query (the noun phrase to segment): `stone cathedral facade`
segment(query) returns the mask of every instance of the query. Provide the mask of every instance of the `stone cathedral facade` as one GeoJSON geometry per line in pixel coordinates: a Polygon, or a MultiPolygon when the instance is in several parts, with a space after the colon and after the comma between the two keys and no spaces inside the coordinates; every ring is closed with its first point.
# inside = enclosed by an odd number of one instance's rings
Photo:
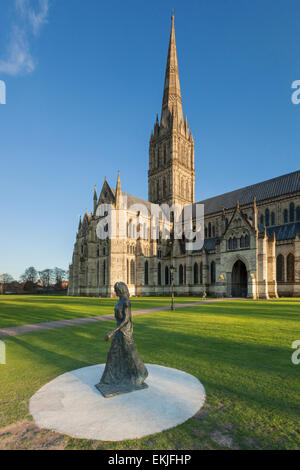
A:
{"type": "MultiPolygon", "coordinates": [[[[204,291],[209,295],[268,299],[280,296],[300,296],[300,170],[295,172],[201,201],[204,206],[205,216],[204,231],[205,239],[202,249],[191,251],[185,250],[185,240],[162,239],[159,226],[157,239],[151,236],[150,206],[169,205],[195,205],[195,186],[194,141],[187,120],[183,113],[175,37],[174,18],[173,14],[165,77],[161,117],[157,118],[149,141],[148,202],[122,191],[119,173],[115,189],[109,185],[106,178],[99,195],[94,191],[93,210],[90,214],[86,212],[78,227],[72,261],[69,271],[69,295],[82,296],[114,296],[113,285],[118,281],[127,282],[131,295],[170,295],[172,275],[170,271],[171,266],[175,268],[173,278],[175,295],[201,295],[204,291]],[[98,225],[108,214],[99,212],[99,207],[104,204],[110,205],[127,220],[125,234],[113,238],[99,239],[97,232],[98,225]]],[[[172,234],[172,219],[168,228],[172,234]]]]}

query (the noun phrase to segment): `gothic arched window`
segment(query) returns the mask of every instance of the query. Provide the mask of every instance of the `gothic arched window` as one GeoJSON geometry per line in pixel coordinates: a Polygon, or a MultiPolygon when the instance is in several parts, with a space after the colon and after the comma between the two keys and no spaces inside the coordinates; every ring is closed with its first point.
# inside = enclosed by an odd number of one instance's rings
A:
{"type": "Polygon", "coordinates": [[[103,265],[103,285],[107,284],[106,283],[106,263],[104,260],[103,265]]]}
{"type": "Polygon", "coordinates": [[[273,225],[274,227],[275,223],[275,214],[273,211],[271,214],[271,225],[273,225]]]}
{"type": "Polygon", "coordinates": [[[293,254],[291,252],[287,257],[287,281],[290,282],[294,282],[295,278],[295,258],[293,254]]]}
{"type": "Polygon", "coordinates": [[[260,217],[260,224],[263,225],[264,225],[264,217],[262,214],[260,217]]]}
{"type": "Polygon", "coordinates": [[[214,261],[212,261],[211,264],[211,284],[215,284],[216,280],[216,266],[214,261]]]}
{"type": "Polygon", "coordinates": [[[207,227],[205,227],[205,238],[207,238],[208,234],[207,227]]]}
{"type": "Polygon", "coordinates": [[[167,196],[166,195],[166,191],[167,185],[166,184],[166,180],[164,177],[163,184],[163,197],[167,196]]]}
{"type": "Polygon", "coordinates": [[[295,207],[294,203],[290,203],[289,210],[289,216],[290,222],[294,222],[295,218],[295,207]]]}
{"type": "Polygon", "coordinates": [[[198,265],[196,262],[194,265],[194,284],[198,284],[198,265]]]}
{"type": "Polygon", "coordinates": [[[97,286],[98,288],[100,284],[99,265],[99,261],[97,261],[97,269],[96,267],[97,271],[97,286]]]}
{"type": "Polygon", "coordinates": [[[236,237],[234,237],[232,241],[232,245],[233,249],[237,249],[238,247],[238,241],[236,237]]]}
{"type": "Polygon", "coordinates": [[[179,284],[182,285],[183,283],[183,276],[184,278],[183,273],[183,265],[180,265],[179,268],[179,284]]]}
{"type": "Polygon", "coordinates": [[[168,285],[169,283],[169,269],[167,265],[165,268],[165,285],[168,285]]]}
{"type": "Polygon", "coordinates": [[[161,263],[158,263],[158,285],[161,285],[161,263]]]}
{"type": "Polygon", "coordinates": [[[282,254],[280,254],[277,256],[276,263],[276,276],[277,282],[283,282],[284,280],[284,258],[282,254]]]}
{"type": "Polygon", "coordinates": [[[268,208],[265,211],[265,225],[268,226],[270,225],[270,212],[268,208]]]}
{"type": "Polygon", "coordinates": [[[131,259],[130,266],[130,283],[133,284],[135,283],[135,262],[132,260],[131,259]]]}
{"type": "Polygon", "coordinates": [[[200,266],[200,284],[203,284],[203,264],[201,261],[200,266]]]}
{"type": "Polygon", "coordinates": [[[250,237],[247,233],[245,236],[245,248],[249,248],[250,246],[250,237]]]}
{"type": "Polygon", "coordinates": [[[245,247],[245,237],[243,236],[241,236],[240,241],[240,247],[243,248],[245,247]]]}
{"type": "Polygon", "coordinates": [[[131,221],[128,221],[127,224],[127,238],[131,238],[131,232],[130,234],[131,226],[131,221]]]}
{"type": "Polygon", "coordinates": [[[209,221],[208,228],[208,237],[210,238],[212,234],[211,231],[212,233],[211,228],[211,224],[209,221]]]}
{"type": "MultiPolygon", "coordinates": [[[[131,283],[130,282],[130,276],[129,265],[129,261],[127,258],[127,284],[131,283]]],[[[129,251],[129,246],[128,249],[129,251]]]]}
{"type": "Polygon", "coordinates": [[[285,209],[283,215],[285,225],[286,224],[288,223],[288,211],[289,210],[285,209]]]}
{"type": "Polygon", "coordinates": [[[145,285],[148,285],[149,279],[149,268],[148,261],[145,261],[144,273],[144,277],[145,285]]]}

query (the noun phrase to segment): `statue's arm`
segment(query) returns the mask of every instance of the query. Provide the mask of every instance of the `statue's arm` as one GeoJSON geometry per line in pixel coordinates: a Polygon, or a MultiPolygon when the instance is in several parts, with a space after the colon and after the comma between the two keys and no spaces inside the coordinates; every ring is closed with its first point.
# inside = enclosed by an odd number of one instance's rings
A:
{"type": "Polygon", "coordinates": [[[120,325],[105,336],[105,341],[106,341],[110,340],[115,333],[119,331],[125,326],[126,326],[130,319],[130,311],[131,307],[129,302],[126,302],[124,305],[123,311],[124,315],[124,319],[120,325]]]}

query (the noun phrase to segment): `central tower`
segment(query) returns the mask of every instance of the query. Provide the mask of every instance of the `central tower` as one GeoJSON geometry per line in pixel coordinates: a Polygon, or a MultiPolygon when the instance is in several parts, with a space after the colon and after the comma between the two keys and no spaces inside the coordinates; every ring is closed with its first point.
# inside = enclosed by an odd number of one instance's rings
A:
{"type": "Polygon", "coordinates": [[[164,88],[160,122],[158,115],[150,138],[149,155],[148,188],[148,198],[150,202],[159,204],[166,203],[170,205],[176,203],[181,205],[194,203],[194,188],[195,180],[194,157],[194,143],[192,133],[190,133],[187,118],[183,119],[183,114],[177,55],[175,35],[174,17],[172,13],[171,29],[164,86],[164,88]]]}

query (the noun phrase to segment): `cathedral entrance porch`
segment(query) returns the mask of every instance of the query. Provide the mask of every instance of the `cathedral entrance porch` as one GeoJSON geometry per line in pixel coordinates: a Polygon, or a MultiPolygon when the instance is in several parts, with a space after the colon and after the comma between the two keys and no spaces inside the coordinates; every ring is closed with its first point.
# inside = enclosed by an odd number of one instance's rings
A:
{"type": "Polygon", "coordinates": [[[235,262],[235,263],[232,270],[231,283],[231,293],[232,297],[247,297],[248,287],[248,281],[247,283],[248,275],[247,270],[245,264],[240,260],[239,260],[235,262]]]}

